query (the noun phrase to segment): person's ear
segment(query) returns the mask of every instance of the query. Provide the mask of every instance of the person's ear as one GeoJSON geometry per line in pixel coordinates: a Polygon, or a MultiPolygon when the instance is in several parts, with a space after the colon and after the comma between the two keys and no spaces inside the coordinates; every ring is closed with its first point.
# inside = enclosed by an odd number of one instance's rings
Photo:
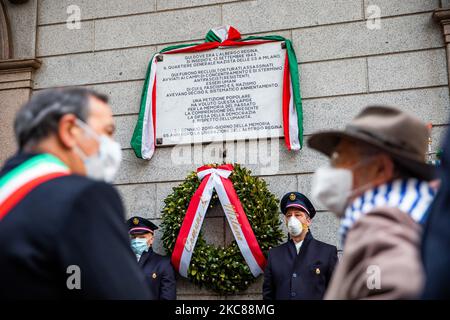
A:
{"type": "Polygon", "coordinates": [[[153,243],[154,239],[154,234],[150,234],[148,238],[147,239],[147,243],[150,247],[153,243]]]}
{"type": "Polygon", "coordinates": [[[307,220],[307,224],[309,227],[312,223],[312,219],[308,216],[307,215],[306,222],[307,220]]]}
{"type": "Polygon", "coordinates": [[[386,154],[381,154],[378,156],[379,160],[378,162],[377,160],[377,172],[376,181],[379,183],[383,183],[390,180],[394,177],[394,163],[391,157],[386,154]]]}
{"type": "Polygon", "coordinates": [[[71,149],[75,147],[79,138],[80,132],[79,128],[75,125],[76,117],[72,114],[66,114],[62,116],[58,124],[58,137],[63,147],[68,148],[66,149],[71,149]]]}

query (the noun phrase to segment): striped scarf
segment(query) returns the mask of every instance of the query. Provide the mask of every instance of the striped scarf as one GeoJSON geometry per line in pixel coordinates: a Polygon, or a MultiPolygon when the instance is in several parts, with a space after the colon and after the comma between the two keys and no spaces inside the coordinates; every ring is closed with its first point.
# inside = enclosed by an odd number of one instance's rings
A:
{"type": "Polygon", "coordinates": [[[399,179],[380,185],[365,192],[359,197],[354,200],[347,208],[344,217],[341,221],[339,233],[341,238],[341,243],[344,244],[347,233],[358,219],[377,208],[384,207],[397,208],[401,211],[406,213],[415,221],[420,224],[423,224],[426,218],[427,210],[434,197],[435,192],[430,186],[428,182],[419,180],[415,178],[399,179]]]}

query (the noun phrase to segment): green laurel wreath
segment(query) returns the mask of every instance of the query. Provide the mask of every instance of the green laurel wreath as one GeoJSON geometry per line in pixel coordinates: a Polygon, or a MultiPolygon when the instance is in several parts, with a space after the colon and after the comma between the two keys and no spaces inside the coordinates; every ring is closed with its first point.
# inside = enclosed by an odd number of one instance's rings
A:
{"type": "MultiPolygon", "coordinates": [[[[227,247],[216,247],[215,245],[207,244],[200,231],[188,271],[188,277],[191,282],[201,287],[205,287],[223,295],[233,294],[247,289],[250,284],[256,280],[251,273],[234,239],[227,247]]],[[[267,251],[281,242],[283,236],[280,226],[278,207],[278,199],[268,190],[266,182],[261,178],[251,176],[251,171],[242,167],[238,164],[234,164],[234,169],[229,178],[232,182],[258,242],[263,252],[267,256],[267,251]]],[[[162,241],[164,247],[170,255],[173,251],[178,234],[191,198],[201,183],[195,172],[191,172],[181,184],[173,188],[173,192],[164,200],[165,206],[162,211],[162,228],[163,232],[162,241]]],[[[210,208],[221,204],[215,191],[210,203],[210,208]]],[[[220,164],[212,164],[214,168],[220,164]]]]}

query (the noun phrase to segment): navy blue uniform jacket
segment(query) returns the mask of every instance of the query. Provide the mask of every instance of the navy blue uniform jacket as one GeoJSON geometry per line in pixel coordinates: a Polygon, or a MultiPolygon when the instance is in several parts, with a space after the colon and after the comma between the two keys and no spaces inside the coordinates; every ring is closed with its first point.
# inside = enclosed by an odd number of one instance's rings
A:
{"type": "MultiPolygon", "coordinates": [[[[48,181],[36,187],[0,221],[0,299],[53,299],[57,298],[112,299],[149,299],[150,295],[145,284],[144,276],[136,262],[136,258],[131,249],[126,227],[123,223],[125,217],[121,200],[117,192],[111,185],[76,175],[70,175],[48,181]],[[68,289],[67,283],[72,284],[77,282],[69,276],[76,274],[70,266],[79,267],[81,289],[68,289]]],[[[1,177],[32,155],[19,154],[8,160],[0,173],[1,177]]]]}
{"type": "Polygon", "coordinates": [[[270,250],[268,256],[268,263],[264,273],[263,296],[264,300],[279,300],[322,299],[329,283],[336,264],[338,260],[336,247],[314,239],[310,232],[308,232],[301,247],[298,256],[297,254],[294,242],[291,240],[281,245],[270,250]]]}
{"type": "Polygon", "coordinates": [[[150,248],[149,250],[143,253],[139,261],[139,264],[143,270],[145,275],[146,281],[150,290],[152,300],[176,300],[176,283],[174,270],[170,262],[170,258],[157,254],[150,248]]]}

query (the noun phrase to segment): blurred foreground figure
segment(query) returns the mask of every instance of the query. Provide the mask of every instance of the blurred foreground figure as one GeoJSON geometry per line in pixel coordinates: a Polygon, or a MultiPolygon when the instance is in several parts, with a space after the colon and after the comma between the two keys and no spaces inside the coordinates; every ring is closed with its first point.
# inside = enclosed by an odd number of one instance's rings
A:
{"type": "Polygon", "coordinates": [[[373,106],[365,109],[342,131],[331,131],[314,134],[309,141],[309,146],[329,156],[331,165],[320,168],[314,173],[312,195],[333,213],[342,218],[340,232],[343,245],[343,255],[337,267],[324,299],[407,299],[419,297],[423,284],[423,272],[420,256],[420,247],[421,229],[427,217],[427,211],[434,197],[434,191],[428,182],[434,177],[434,167],[425,162],[429,132],[425,124],[404,112],[389,107],[373,106]]]}
{"type": "Polygon", "coordinates": [[[35,299],[72,298],[97,299],[148,299],[149,293],[130,247],[126,229],[123,223],[124,213],[121,200],[117,192],[109,183],[117,172],[121,159],[120,145],[111,138],[115,129],[111,111],[106,97],[85,89],[71,88],[44,91],[35,95],[17,114],[14,126],[19,152],[8,160],[0,172],[0,299],[30,298],[35,299]]]}
{"type": "Polygon", "coordinates": [[[152,247],[154,239],[154,232],[159,228],[149,220],[139,216],[135,216],[126,221],[129,232],[132,250],[135,254],[139,265],[142,269],[145,275],[146,281],[150,291],[151,296],[150,300],[176,300],[176,281],[174,268],[171,266],[170,258],[158,254],[154,252],[152,247]]]}
{"type": "Polygon", "coordinates": [[[450,169],[449,165],[450,155],[450,131],[448,131],[443,148],[443,155],[439,175],[441,179],[440,189],[429,211],[429,217],[424,232],[422,247],[422,255],[425,269],[426,283],[423,295],[423,299],[450,299],[450,188],[449,181],[450,169]]]}

